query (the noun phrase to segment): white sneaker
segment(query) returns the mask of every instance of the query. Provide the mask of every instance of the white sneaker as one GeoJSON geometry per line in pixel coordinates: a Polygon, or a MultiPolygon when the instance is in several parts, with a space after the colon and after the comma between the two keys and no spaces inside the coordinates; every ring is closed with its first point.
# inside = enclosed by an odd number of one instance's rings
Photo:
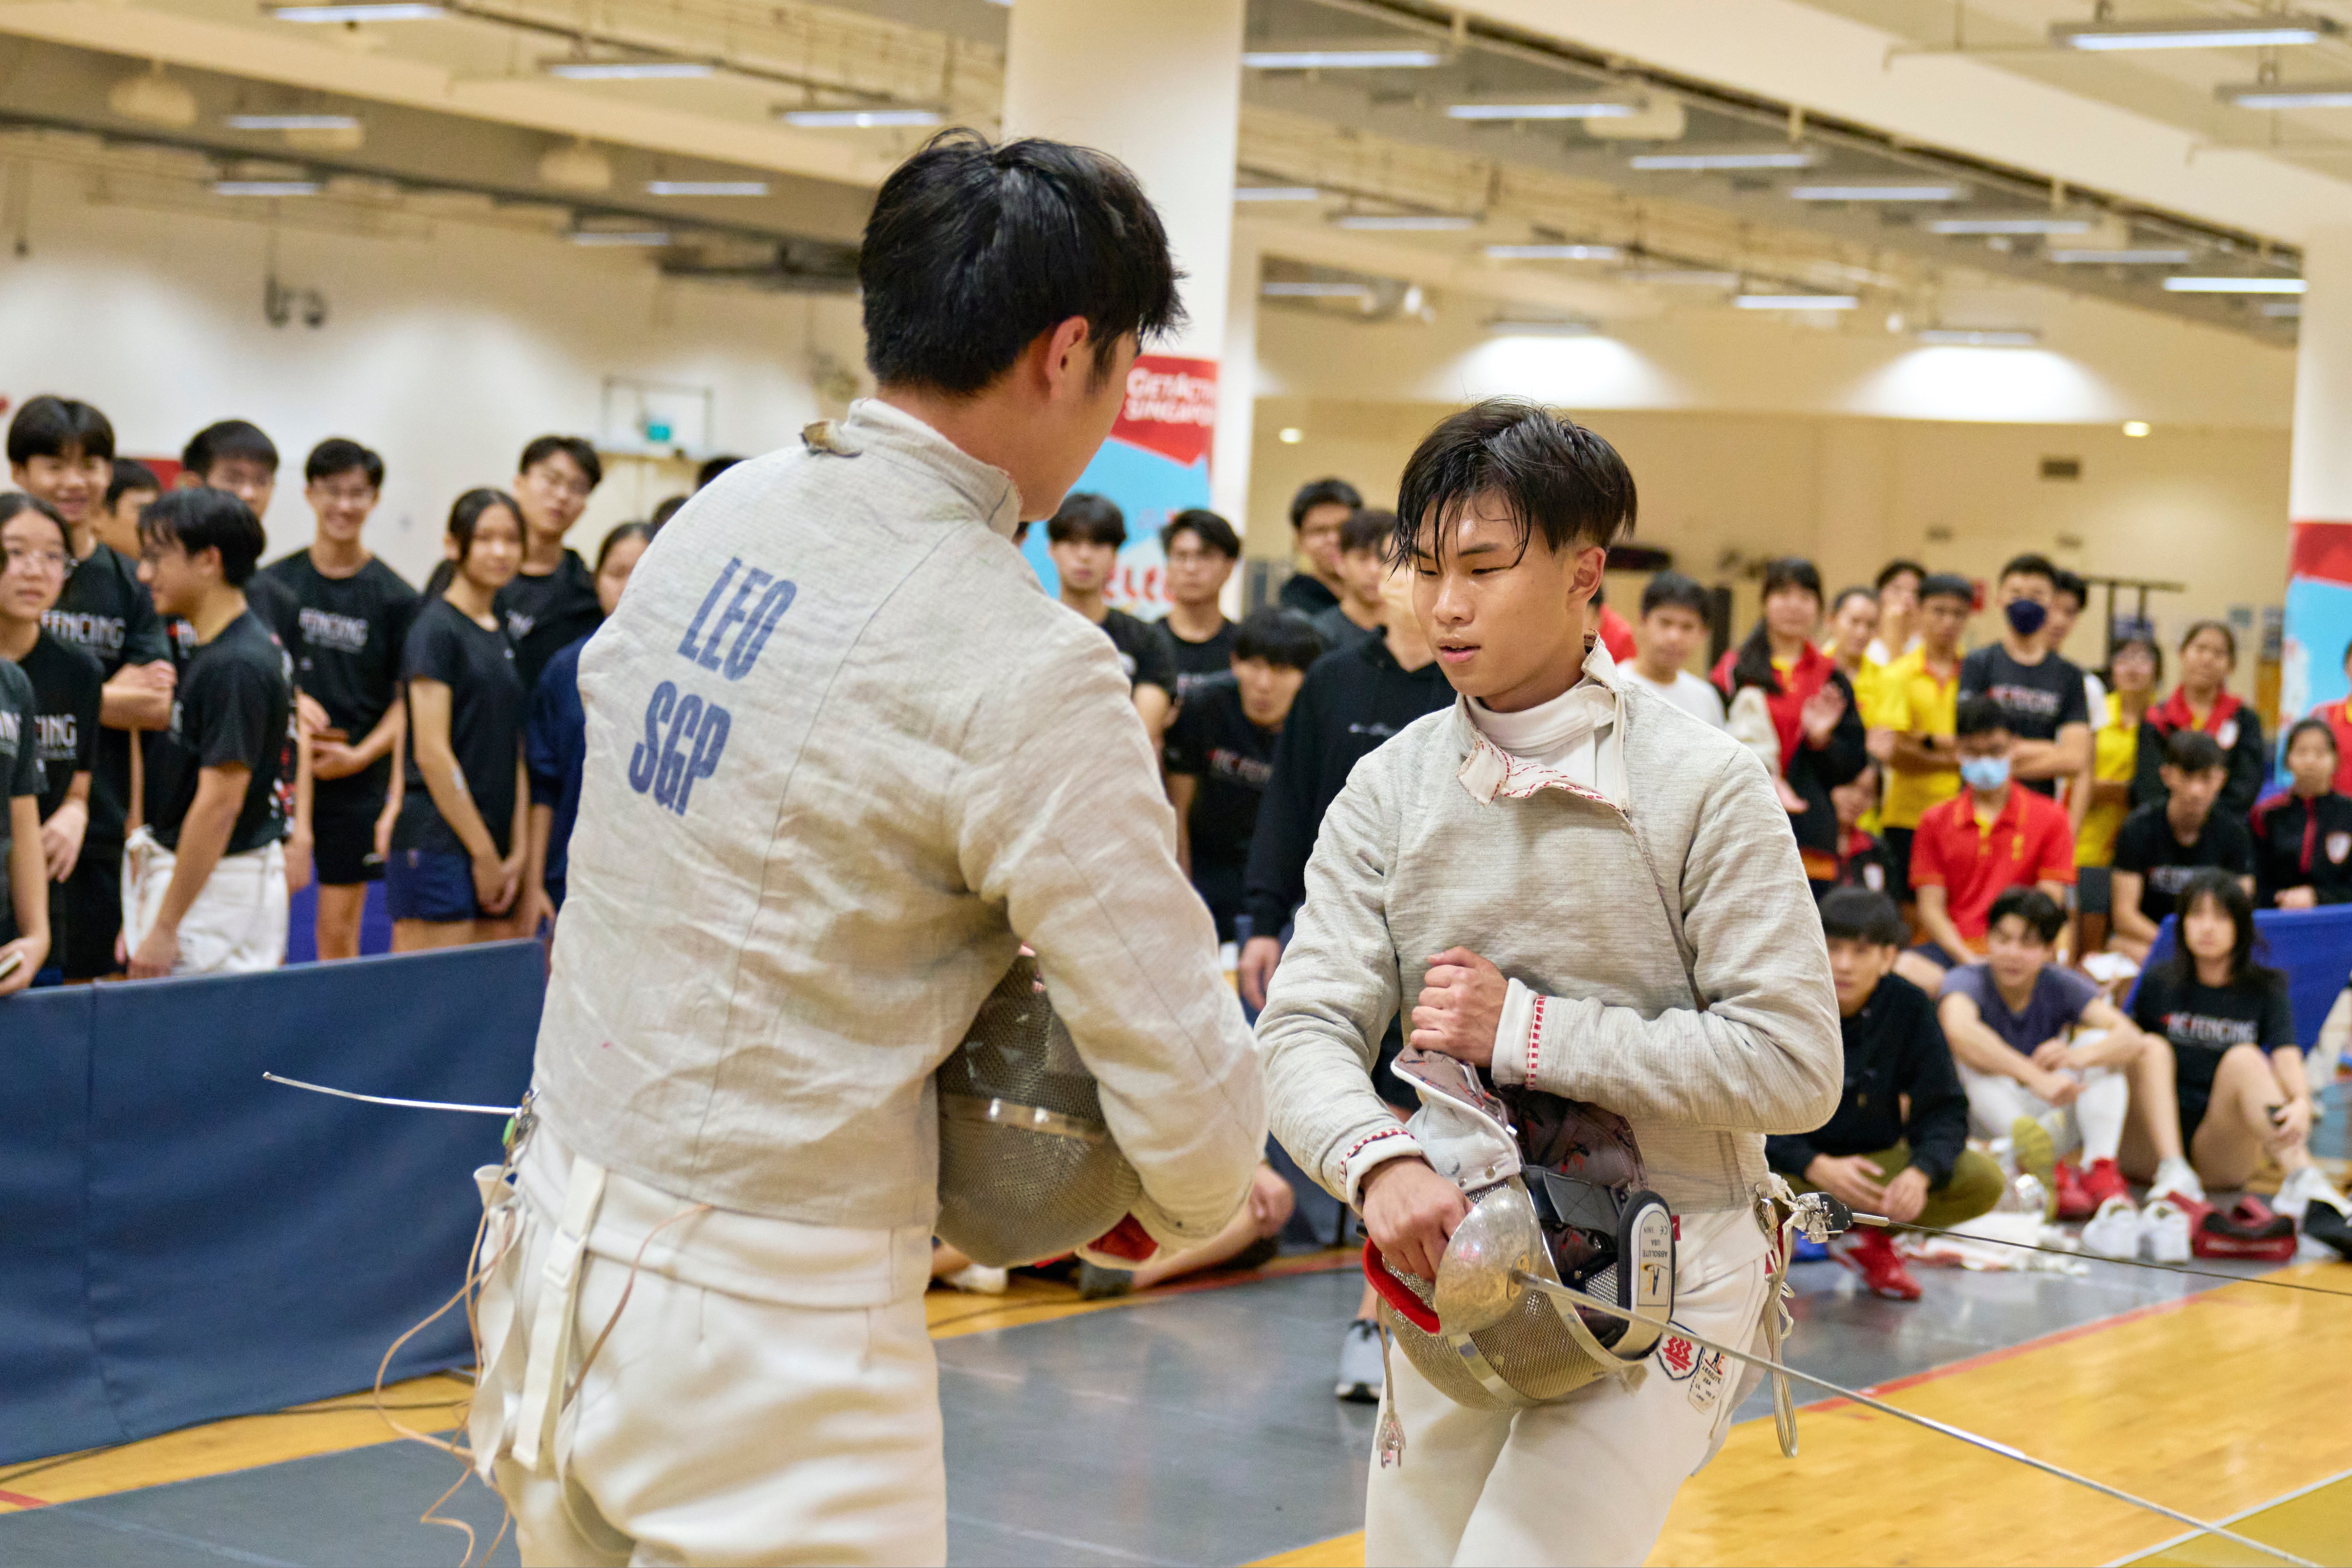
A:
{"type": "Polygon", "coordinates": [[[2190,1258],[2190,1226],[2189,1214],[2167,1196],[2158,1195],[2151,1199],[2140,1215],[2139,1246],[2150,1261],[2166,1264],[2186,1264],[2190,1258]]]}
{"type": "Polygon", "coordinates": [[[1381,1399],[1384,1383],[1385,1367],[1379,1328],[1373,1321],[1359,1319],[1350,1321],[1343,1334],[1336,1391],[1338,1398],[1352,1403],[1375,1404],[1381,1399]]]}
{"type": "Polygon", "coordinates": [[[2206,1202],[2206,1193],[2193,1166],[2185,1159],[2176,1156],[2161,1162],[2150,1184],[2149,1195],[2175,1194],[2200,1203],[2206,1202]]]}
{"type": "Polygon", "coordinates": [[[2301,1229],[2307,1206],[2314,1202],[2320,1202],[2342,1213],[2347,1212],[2346,1200],[2336,1193],[2316,1165],[2306,1165],[2287,1177],[2282,1184],[2271,1204],[2273,1212],[2292,1217],[2301,1229]]]}
{"type": "Polygon", "coordinates": [[[2126,1196],[2106,1198],[2092,1219],[2084,1224],[2081,1240],[2085,1250],[2103,1257],[2123,1259],[2137,1259],[2143,1226],[2141,1215],[2126,1196]]]}
{"type": "Polygon", "coordinates": [[[942,1278],[942,1282],[961,1292],[994,1296],[1006,1293],[1009,1284],[1009,1272],[1006,1268],[987,1267],[974,1263],[942,1278]]]}

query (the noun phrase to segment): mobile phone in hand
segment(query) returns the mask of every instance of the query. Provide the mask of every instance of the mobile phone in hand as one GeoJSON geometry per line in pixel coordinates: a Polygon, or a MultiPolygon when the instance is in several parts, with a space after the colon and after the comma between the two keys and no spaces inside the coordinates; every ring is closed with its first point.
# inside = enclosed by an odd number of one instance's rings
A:
{"type": "Polygon", "coordinates": [[[0,982],[10,978],[23,966],[25,956],[21,949],[0,956],[0,982]]]}

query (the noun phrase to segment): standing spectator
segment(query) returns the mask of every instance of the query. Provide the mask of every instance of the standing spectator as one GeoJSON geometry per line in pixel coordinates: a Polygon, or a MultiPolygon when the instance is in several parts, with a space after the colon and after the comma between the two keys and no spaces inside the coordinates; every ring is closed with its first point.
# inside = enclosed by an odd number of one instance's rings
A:
{"type": "Polygon", "coordinates": [[[1071,492],[1047,522],[1048,552],[1059,575],[1061,602],[1102,629],[1109,638],[1130,681],[1132,700],[1155,749],[1170,721],[1178,677],[1165,643],[1146,622],[1108,605],[1104,594],[1117,569],[1117,553],[1128,538],[1122,510],[1106,497],[1087,492],[1071,492]]]}
{"type": "Polygon", "coordinates": [[[138,519],[144,507],[160,497],[163,487],[152,470],[137,459],[119,458],[113,462],[103,504],[92,520],[99,539],[128,558],[135,560],[140,552],[137,530],[138,519]]]}
{"type": "Polygon", "coordinates": [[[1877,765],[1868,763],[1853,779],[1830,791],[1839,827],[1836,887],[1861,889],[1892,897],[1895,883],[1891,857],[1883,840],[1861,825],[1880,798],[1877,765]]]}
{"type": "Polygon", "coordinates": [[[527,694],[517,669],[519,659],[496,608],[501,591],[513,581],[526,546],[521,507],[499,490],[479,488],[460,497],[453,507],[446,533],[452,570],[445,587],[420,605],[406,639],[402,665],[410,730],[404,789],[386,867],[386,900],[396,952],[461,945],[509,934],[528,857],[530,800],[522,755],[527,694]]]}
{"type": "MultiPolygon", "coordinates": [[[[528,933],[557,919],[564,900],[568,873],[568,848],[578,809],[585,752],[585,717],[578,689],[578,663],[588,638],[584,636],[551,658],[531,695],[525,732],[530,805],[523,929],[528,933]]],[[[595,564],[595,581],[601,606],[607,619],[614,613],[634,568],[656,531],[650,523],[631,521],[617,526],[604,538],[595,564]]]]}
{"type": "Polygon", "coordinates": [[[1339,536],[1339,568],[1341,588],[1340,603],[1315,614],[1311,623],[1327,648],[1337,649],[1381,633],[1385,625],[1381,592],[1387,576],[1386,554],[1395,529],[1394,513],[1377,509],[1359,509],[1343,523],[1339,536]]]}
{"type": "Polygon", "coordinates": [[[555,652],[593,631],[602,620],[592,572],[583,558],[563,542],[603,478],[602,463],[593,443],[583,437],[545,434],[530,441],[522,451],[511,493],[527,531],[521,568],[499,593],[496,607],[516,652],[516,670],[528,692],[555,652]]]}
{"type": "Polygon", "coordinates": [[[38,694],[21,661],[42,636],[39,616],[63,579],[67,561],[63,523],[52,510],[18,493],[0,496],[0,879],[5,879],[0,900],[0,997],[24,990],[45,970],[51,945],[51,900],[43,831],[44,800],[50,771],[44,764],[38,694]]]}
{"type": "Polygon", "coordinates": [[[177,485],[181,489],[198,486],[228,491],[244,502],[258,521],[264,520],[272,500],[281,455],[268,435],[247,420],[231,419],[214,423],[196,433],[184,446],[177,485]]]}
{"type": "Polygon", "coordinates": [[[1870,718],[1875,705],[1874,689],[1878,671],[1885,667],[1871,664],[1866,651],[1875,638],[1880,617],[1880,606],[1874,591],[1856,585],[1842,589],[1832,601],[1826,628],[1829,637],[1822,650],[1846,677],[1855,694],[1865,729],[1876,728],[1870,718]]]}
{"type": "Polygon", "coordinates": [[[1809,879],[1819,892],[1836,883],[1838,827],[1828,791],[1853,779],[1867,763],[1866,738],[1852,683],[1811,641],[1822,604],[1819,573],[1810,561],[1789,557],[1769,563],[1763,584],[1763,613],[1742,647],[1726,654],[1715,670],[1715,681],[1733,700],[1731,731],[1761,753],[1769,752],[1809,879]],[[1740,721],[1742,706],[1753,716],[1744,733],[1740,721]]]}
{"type": "Polygon", "coordinates": [[[2011,757],[2016,744],[2002,710],[1989,697],[1962,698],[1955,713],[1956,749],[1964,792],[1924,813],[1913,842],[1909,873],[1926,940],[1903,956],[1900,970],[1924,989],[1940,985],[1944,972],[1981,959],[1989,919],[1999,896],[2011,887],[2035,887],[2058,904],[2074,879],[2072,827],[2063,811],[2045,796],[2018,786],[2011,777],[2011,757]]]}
{"type": "Polygon", "coordinates": [[[2189,730],[2211,736],[2226,758],[2226,778],[2217,803],[2220,812],[2242,822],[2252,808],[2269,774],[2269,755],[2258,714],[2224,688],[2238,658],[2234,631],[2224,622],[2206,619],[2193,624],[2180,641],[2180,681],[2170,697],[2148,710],[2143,722],[2150,732],[2150,742],[2140,747],[2131,796],[2135,807],[2162,801],[2165,786],[2161,770],[2166,756],[2165,742],[2171,735],[2189,730]]]}
{"type": "Polygon", "coordinates": [[[1667,569],[1654,574],[1643,592],[1640,622],[1635,634],[1636,657],[1621,670],[1631,685],[1649,691],[1717,729],[1725,727],[1724,700],[1714,686],[1685,668],[1708,629],[1708,597],[1706,590],[1695,580],[1667,569]]]}
{"type": "Polygon", "coordinates": [[[44,618],[55,605],[72,562],[68,529],[52,509],[20,493],[0,494],[0,658],[16,663],[31,683],[37,752],[45,780],[37,802],[38,840],[47,884],[50,968],[42,972],[45,984],[63,978],[59,960],[65,946],[65,885],[78,862],[88,829],[92,767],[99,731],[103,676],[95,658],[45,630],[44,618]]]}
{"type": "Polygon", "coordinates": [[[1325,649],[1312,624],[1296,612],[1265,605],[1244,619],[1236,633],[1229,681],[1199,686],[1169,729],[1165,754],[1170,795],[1177,814],[1179,861],[1214,917],[1220,943],[1240,940],[1237,923],[1245,919],[1244,881],[1251,843],[1282,728],[1309,668],[1325,649]]]}
{"type": "Polygon", "coordinates": [[[2143,740],[2142,721],[2161,682],[2163,663],[2160,647],[2145,631],[2135,629],[2116,645],[2107,668],[2105,706],[2093,711],[2098,726],[2094,735],[2095,752],[2090,786],[2073,801],[2077,826],[2077,867],[2106,867],[2112,863],[2116,836],[2130,809],[2130,796],[2143,740]]]}
{"type": "Polygon", "coordinates": [[[98,501],[108,490],[113,464],[114,434],[106,416],[88,404],[43,395],[20,406],[8,429],[7,452],[14,480],[21,489],[53,507],[68,525],[74,561],[57,604],[44,619],[47,631],[97,658],[105,679],[98,749],[92,771],[90,816],[79,856],[64,887],[67,939],[54,957],[68,982],[117,973],[126,819],[131,804],[134,731],[160,731],[168,723],[176,671],[151,594],[140,580],[136,555],[117,552],[97,537],[98,501]]]}
{"type": "Polygon", "coordinates": [[[285,834],[289,806],[282,769],[294,698],[290,658],[248,605],[245,592],[266,541],[258,517],[231,491],[199,486],[160,499],[142,514],[142,574],[160,613],[184,620],[193,638],[150,782],[150,824],[132,834],[125,856],[122,940],[132,978],[191,973],[247,973],[275,968],[283,962],[289,921],[285,834]]]}
{"type": "Polygon", "coordinates": [[[1176,675],[1175,699],[1180,708],[1192,688],[1202,679],[1221,678],[1230,671],[1234,627],[1223,613],[1220,597],[1241,555],[1241,540],[1225,518],[1204,509],[1189,509],[1176,513],[1160,531],[1171,607],[1155,627],[1176,675]]]}
{"type": "Polygon", "coordinates": [[[273,563],[258,575],[276,588],[288,611],[276,629],[296,661],[297,683],[320,706],[325,723],[310,733],[314,850],[319,879],[315,949],[321,961],[356,957],[367,883],[381,879],[393,805],[390,784],[401,763],[404,721],[398,699],[401,652],[420,599],[414,589],[362,543],[362,530],[380,496],[384,465],[376,452],[339,437],[320,443],[305,460],[305,496],[317,520],[311,545],[273,563]]]}
{"type": "MultiPolygon", "coordinates": [[[[2336,742],[2338,766],[2334,786],[2336,793],[2352,796],[2352,695],[2315,707],[2307,716],[2319,719],[2327,723],[2336,742]]],[[[2352,682],[2352,641],[2347,641],[2343,656],[2342,666],[2348,682],[2352,682]]]]}
{"type": "MultiPolygon", "coordinates": [[[[1845,1086],[1835,1115],[1811,1134],[1767,1136],[1766,1161],[1801,1191],[1825,1190],[1852,1207],[1906,1224],[1948,1228],[1990,1211],[2003,1194],[2005,1177],[1992,1159],[1967,1148],[1969,1109],[1933,1000],[1892,970],[1908,931],[1894,902],[1881,892],[1845,886],[1822,899],[1821,914],[1842,1021],[1845,1086]]],[[[1872,1293],[1896,1300],[1917,1300],[1920,1290],[1883,1228],[1860,1225],[1833,1257],[1857,1272],[1872,1293]]]]}
{"type": "Polygon", "coordinates": [[[2249,823],[2257,848],[2257,905],[2284,909],[2304,909],[2352,902],[2352,801],[2332,788],[2339,761],[2333,731],[2324,721],[2305,718],[2289,731],[2285,759],[2291,776],[2290,788],[2258,802],[2249,823]]]}
{"type": "Polygon", "coordinates": [[[1326,478],[1305,484],[1293,497],[1288,514],[1295,537],[1294,564],[1300,566],[1284,584],[1278,595],[1281,605],[1311,616],[1339,604],[1341,585],[1338,558],[1339,533],[1348,517],[1363,507],[1362,496],[1351,484],[1336,478],[1326,478]]]}
{"type": "Polygon", "coordinates": [[[2143,962],[2165,916],[2172,912],[2183,889],[2198,870],[2215,867],[2240,879],[2251,899],[2255,868],[2253,838],[2243,820],[2220,811],[2217,804],[2230,775],[2228,761],[2215,738],[2197,729],[2176,730],[2163,744],[2162,797],[2132,812],[2117,832],[2115,846],[2111,949],[2143,962]]]}
{"type": "Polygon", "coordinates": [[[694,489],[698,492],[707,487],[726,471],[744,460],[740,456],[722,454],[705,460],[698,469],[694,489]]]}
{"type": "Polygon", "coordinates": [[[1638,651],[1632,626],[1625,618],[1606,603],[1605,569],[1604,582],[1596,587],[1591,602],[1595,610],[1594,626],[1596,640],[1608,650],[1613,662],[1623,665],[1632,663],[1638,651]]]}
{"type": "Polygon", "coordinates": [[[1974,589],[1964,577],[1938,573],[1920,579],[1916,590],[1916,644],[1883,668],[1879,682],[1882,715],[1888,734],[1886,763],[1890,775],[1882,810],[1882,828],[1895,881],[1893,896],[1906,903],[1913,900],[1910,863],[1916,833],[1926,812],[1959,794],[1962,785],[1956,746],[1956,719],[1961,661],[1959,643],[1973,605],[1974,589]]]}
{"type": "MultiPolygon", "coordinates": [[[[2048,610],[2047,647],[2063,655],[2064,645],[2089,601],[2089,586],[2081,575],[2060,567],[2053,574],[2053,596],[2048,610]]],[[[2088,721],[2096,728],[2106,710],[2107,687],[2100,675],[2085,668],[2083,675],[2088,721]]]]}
{"type": "Polygon", "coordinates": [[[2055,595],[2057,568],[2042,555],[2028,553],[2011,559],[2000,571],[1995,602],[2002,616],[2000,642],[1976,649],[1963,659],[1959,695],[1988,697],[2002,709],[2005,727],[2016,742],[2010,763],[2013,776],[2035,793],[2054,797],[2058,780],[2073,778],[2090,765],[2092,752],[2082,670],[2049,647],[2049,606],[2055,595]]]}
{"type": "Polygon", "coordinates": [[[1879,628],[1865,655],[1874,665],[1888,666],[1919,645],[1923,632],[1915,618],[1922,601],[1924,585],[1929,575],[1925,566],[1914,561],[1899,558],[1883,567],[1874,579],[1881,612],[1879,628]]]}

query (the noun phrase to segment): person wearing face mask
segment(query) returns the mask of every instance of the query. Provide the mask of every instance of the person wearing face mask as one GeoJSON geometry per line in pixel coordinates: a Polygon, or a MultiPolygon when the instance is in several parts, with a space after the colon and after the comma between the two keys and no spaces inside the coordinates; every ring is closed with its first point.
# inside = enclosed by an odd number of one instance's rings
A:
{"type": "Polygon", "coordinates": [[[2054,796],[2058,781],[2075,777],[2091,763],[2090,718],[2082,670],[2052,649],[2049,606],[2056,592],[2057,568],[2043,556],[2029,553],[2010,560],[1999,575],[1995,602],[2003,617],[2000,641],[1970,652],[1962,662],[1959,695],[1990,697],[2001,710],[2005,727],[2016,742],[2011,763],[2012,775],[2029,789],[2044,796],[2054,796]]]}
{"type": "Polygon", "coordinates": [[[2104,682],[2107,689],[2102,708],[2093,710],[2101,722],[2095,733],[2095,755],[2089,788],[2075,792],[2068,803],[2077,824],[2076,861],[2078,867],[2105,867],[2112,862],[2116,835],[2130,811],[2132,782],[2137,773],[2143,735],[2142,720],[2153,702],[2162,678],[2163,658],[2160,647],[2143,630],[2135,628],[2115,646],[2104,682]]]}
{"type": "Polygon", "coordinates": [[[2200,869],[2217,868],[2241,879],[2250,897],[2253,889],[2254,841],[2244,822],[2219,809],[2219,800],[2229,774],[2227,759],[2216,738],[2197,729],[2176,730],[2162,746],[2163,796],[2133,811],[2117,831],[2114,858],[2113,926],[2109,948],[2143,962],[2164,918],[2173,911],[2182,889],[2200,869]]]}
{"type": "Polygon", "coordinates": [[[2140,748],[2131,796],[2135,807],[2161,803],[2168,788],[2162,774],[2166,742],[2176,733],[2192,730],[2211,736],[2224,755],[2226,776],[2215,809],[2242,822],[2252,808],[2269,774],[2269,754],[2258,714],[2224,687],[2238,659],[2235,632],[2224,622],[2208,619],[2191,624],[2179,643],[2180,679],[2172,695],[2147,710],[2143,721],[2149,739],[2140,748]]]}
{"type": "Polygon", "coordinates": [[[2257,843],[2257,906],[2302,909],[2352,902],[2352,800],[2333,790],[2339,760],[2334,733],[2324,721],[2305,718],[2291,729],[2284,752],[2292,786],[2258,803],[2248,822],[2257,843]]]}

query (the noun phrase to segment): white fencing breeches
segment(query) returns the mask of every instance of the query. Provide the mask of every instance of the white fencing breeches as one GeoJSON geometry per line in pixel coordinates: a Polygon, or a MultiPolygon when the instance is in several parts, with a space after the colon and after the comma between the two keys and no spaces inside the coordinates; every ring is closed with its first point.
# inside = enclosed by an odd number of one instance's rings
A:
{"type": "MultiPolygon", "coordinates": [[[[1475,1411],[1451,1402],[1392,1349],[1384,1398],[1402,1425],[1406,1445],[1398,1463],[1370,1468],[1367,1500],[1366,1562],[1372,1564],[1632,1564],[1643,1563],[1655,1542],[1679,1486],[1717,1450],[1752,1373],[1736,1363],[1669,1336],[1647,1360],[1640,1386],[1629,1392],[1613,1379],[1597,1383],[1565,1400],[1514,1413],[1475,1411]]],[[[1767,1264],[1768,1243],[1752,1213],[1744,1209],[1685,1217],[1673,1321],[1720,1342],[1767,1352],[1759,1327],[1772,1281],[1767,1264]]]]}

